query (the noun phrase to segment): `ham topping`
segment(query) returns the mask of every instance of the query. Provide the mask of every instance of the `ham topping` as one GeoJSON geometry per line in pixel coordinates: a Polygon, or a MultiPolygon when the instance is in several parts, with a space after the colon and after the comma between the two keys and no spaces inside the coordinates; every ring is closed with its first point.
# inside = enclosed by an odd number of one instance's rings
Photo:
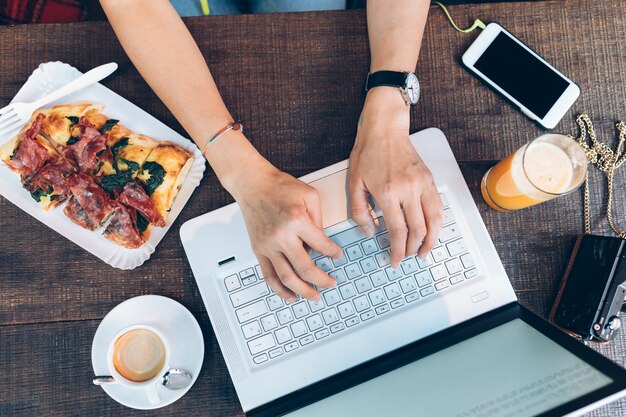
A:
{"type": "Polygon", "coordinates": [[[91,124],[83,117],[79,120],[80,134],[79,139],[74,143],[68,146],[65,152],[65,156],[75,161],[81,172],[88,173],[93,173],[99,168],[100,162],[99,154],[106,150],[107,134],[102,134],[91,124]]]}
{"type": "Polygon", "coordinates": [[[41,128],[42,123],[45,118],[45,114],[39,113],[30,128],[25,131],[17,148],[14,152],[11,158],[7,163],[8,167],[14,171],[22,175],[22,180],[26,181],[36,173],[45,163],[51,156],[49,152],[38,142],[36,138],[41,128]]]}
{"type": "Polygon", "coordinates": [[[92,222],[87,214],[82,208],[75,198],[71,198],[66,205],[64,209],[65,214],[71,221],[80,226],[87,229],[92,230],[96,229],[98,225],[92,222]]]}
{"type": "Polygon", "coordinates": [[[78,173],[68,177],[67,182],[71,192],[78,203],[86,213],[92,223],[98,225],[105,221],[108,216],[115,207],[115,205],[108,194],[97,184],[93,178],[86,174],[82,173],[78,173]]]}
{"type": "Polygon", "coordinates": [[[114,211],[110,222],[104,232],[104,236],[111,240],[119,243],[128,248],[138,248],[144,243],[139,234],[137,227],[136,209],[127,207],[122,204],[118,204],[114,211]]]}
{"type": "Polygon", "coordinates": [[[38,189],[47,190],[52,188],[53,194],[61,196],[71,193],[67,182],[67,178],[76,172],[76,168],[66,160],[61,158],[55,158],[55,159],[48,161],[39,171],[25,186],[32,192],[38,189]]]}
{"type": "Polygon", "coordinates": [[[118,201],[139,211],[148,221],[156,226],[161,227],[165,227],[165,222],[163,218],[156,208],[153,202],[140,185],[136,182],[128,182],[125,186],[122,192],[119,196],[118,201]]]}

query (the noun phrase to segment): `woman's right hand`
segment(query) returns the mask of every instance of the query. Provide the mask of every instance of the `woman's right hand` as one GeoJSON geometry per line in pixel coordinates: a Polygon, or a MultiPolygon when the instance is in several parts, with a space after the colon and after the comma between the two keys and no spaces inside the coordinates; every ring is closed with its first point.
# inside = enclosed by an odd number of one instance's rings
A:
{"type": "Polygon", "coordinates": [[[310,283],[320,288],[336,286],[336,281],[327,274],[319,269],[309,256],[309,248],[332,258],[340,258],[343,253],[341,248],[327,237],[322,229],[322,218],[320,198],[316,189],[277,169],[261,157],[256,161],[254,167],[247,167],[229,188],[239,205],[243,214],[254,252],[258,260],[266,282],[276,294],[291,302],[296,301],[296,294],[317,302],[320,298],[320,294],[310,283]]]}

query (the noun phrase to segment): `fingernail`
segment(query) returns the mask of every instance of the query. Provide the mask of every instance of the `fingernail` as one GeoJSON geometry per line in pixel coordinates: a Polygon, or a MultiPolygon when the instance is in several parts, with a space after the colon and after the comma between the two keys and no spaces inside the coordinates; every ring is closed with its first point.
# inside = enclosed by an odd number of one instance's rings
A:
{"type": "Polygon", "coordinates": [[[365,226],[360,226],[360,231],[361,229],[362,233],[368,237],[370,237],[374,234],[374,230],[372,226],[370,225],[363,225],[365,226]]]}
{"type": "Polygon", "coordinates": [[[319,302],[321,299],[321,295],[319,294],[317,294],[315,295],[311,298],[314,302],[319,302]]]}

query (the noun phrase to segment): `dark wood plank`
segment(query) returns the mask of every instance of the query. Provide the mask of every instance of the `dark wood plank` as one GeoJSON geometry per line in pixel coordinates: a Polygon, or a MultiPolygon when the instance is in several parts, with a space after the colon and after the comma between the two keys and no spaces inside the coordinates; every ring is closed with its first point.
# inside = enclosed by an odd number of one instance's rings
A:
{"type": "MultiPolygon", "coordinates": [[[[19,209],[0,197],[0,339],[5,347],[0,354],[0,362],[15,384],[0,392],[0,415],[25,414],[132,414],[90,384],[89,349],[97,323],[115,304],[139,294],[160,294],[179,300],[196,315],[204,328],[207,351],[202,375],[193,390],[178,403],[154,414],[173,415],[183,411],[187,414],[237,415],[241,413],[176,231],[184,221],[232,201],[210,170],[172,229],[146,264],[133,271],[116,271],[27,216],[19,209]],[[69,390],[47,384],[41,376],[61,375],[69,390]]],[[[369,64],[364,14],[361,10],[317,13],[193,18],[186,20],[207,59],[230,110],[243,121],[250,139],[276,166],[298,176],[348,157],[362,100],[360,89],[369,64]]],[[[504,215],[489,210],[478,193],[480,178],[489,166],[543,131],[498,97],[460,66],[460,56],[476,36],[454,33],[440,11],[432,9],[418,68],[423,90],[422,100],[412,114],[412,130],[438,125],[446,133],[490,233],[521,302],[545,318],[574,236],[582,231],[580,194],[576,193],[530,209],[504,215]]],[[[581,85],[582,96],[555,131],[575,134],[574,114],[588,110],[602,139],[615,138],[614,121],[626,118],[623,105],[626,91],[626,51],[618,41],[626,31],[626,12],[619,1],[569,1],[452,6],[451,11],[460,23],[479,17],[487,22],[498,21],[581,85]]],[[[118,61],[121,69],[104,83],[177,130],[185,133],[129,63],[107,23],[83,23],[68,25],[42,25],[0,28],[0,105],[8,102],[35,67],[42,62],[59,59],[85,70],[107,61],[118,61]]],[[[596,232],[610,232],[600,221],[604,185],[602,176],[593,173],[596,232]]],[[[624,366],[625,332],[614,343],[600,350],[624,366]]],[[[626,415],[626,402],[615,403],[592,415],[626,415]]],[[[618,217],[625,225],[626,196],[618,192],[616,208],[618,217]]],[[[625,172],[619,172],[615,189],[624,190],[625,172]]]]}

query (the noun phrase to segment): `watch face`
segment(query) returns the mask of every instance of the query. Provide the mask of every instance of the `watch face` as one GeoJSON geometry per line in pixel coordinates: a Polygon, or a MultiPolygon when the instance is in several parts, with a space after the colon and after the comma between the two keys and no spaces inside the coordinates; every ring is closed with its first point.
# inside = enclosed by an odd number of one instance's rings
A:
{"type": "Polygon", "coordinates": [[[406,85],[405,90],[411,104],[415,104],[418,102],[420,90],[419,92],[419,83],[417,77],[414,73],[409,73],[406,79],[406,85]]]}

